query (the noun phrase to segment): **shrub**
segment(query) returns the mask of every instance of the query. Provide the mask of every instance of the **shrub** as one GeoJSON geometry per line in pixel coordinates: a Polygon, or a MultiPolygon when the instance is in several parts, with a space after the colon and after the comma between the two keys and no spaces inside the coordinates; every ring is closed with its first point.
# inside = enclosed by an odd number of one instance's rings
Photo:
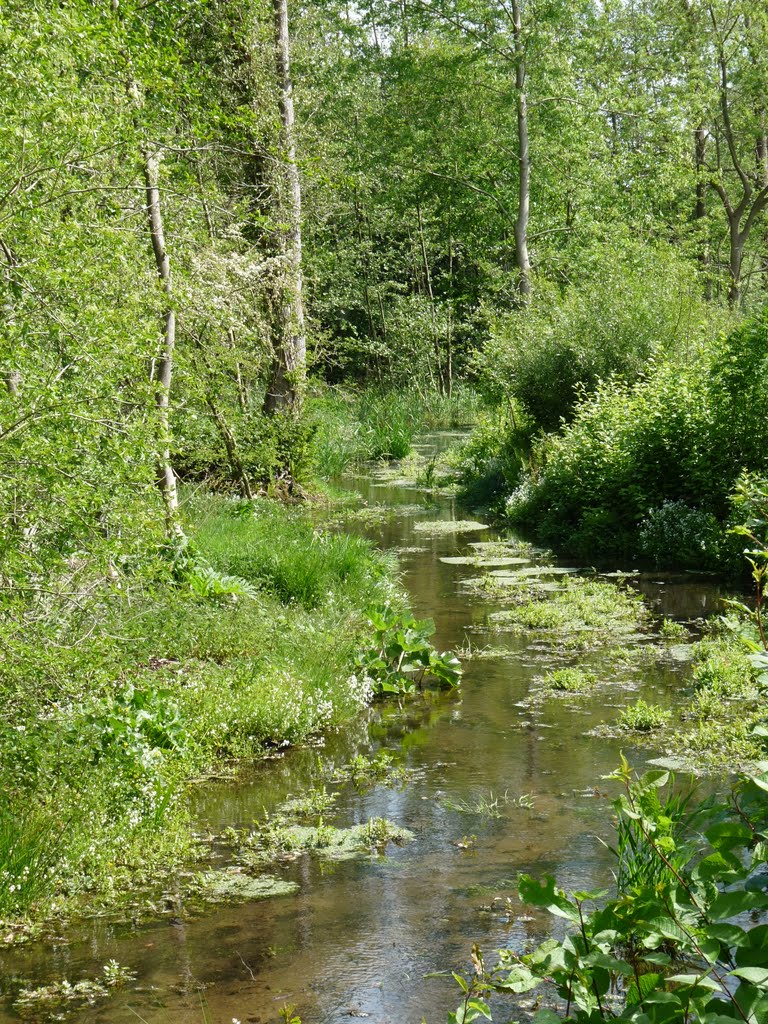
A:
{"type": "Polygon", "coordinates": [[[463,494],[467,499],[489,503],[503,494],[508,493],[518,483],[530,445],[531,423],[529,418],[510,402],[506,409],[501,409],[481,415],[477,424],[470,436],[452,455],[452,461],[458,472],[463,494]]]}
{"type": "MultiPolygon", "coordinates": [[[[570,285],[562,291],[540,284],[532,303],[495,320],[489,342],[479,359],[480,379],[497,401],[513,396],[541,429],[556,430],[562,418],[570,419],[579,400],[596,389],[600,381],[615,375],[630,383],[642,374],[649,359],[673,352],[685,361],[696,352],[705,331],[712,333],[713,309],[700,297],[700,284],[690,266],[666,249],[624,245],[620,251],[604,246],[599,253],[584,253],[584,273],[578,285],[570,285]]],[[[718,318],[725,323],[725,313],[718,318]]]]}
{"type": "Polygon", "coordinates": [[[726,562],[734,548],[723,537],[722,528],[730,516],[730,495],[743,468],[758,472],[768,470],[768,395],[762,383],[768,372],[768,317],[767,313],[713,344],[693,364],[681,368],[674,360],[652,364],[646,377],[634,386],[607,380],[579,406],[570,425],[540,441],[533,458],[542,468],[528,475],[506,503],[511,521],[529,525],[542,542],[596,560],[617,555],[635,557],[643,550],[659,564],[709,566],[726,562]]]}

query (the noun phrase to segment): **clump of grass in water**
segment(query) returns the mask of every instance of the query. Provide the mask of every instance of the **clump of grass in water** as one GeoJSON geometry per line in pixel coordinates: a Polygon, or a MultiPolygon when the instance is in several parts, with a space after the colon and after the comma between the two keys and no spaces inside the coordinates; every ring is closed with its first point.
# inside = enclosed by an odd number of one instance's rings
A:
{"type": "Polygon", "coordinates": [[[524,601],[515,607],[493,614],[489,620],[498,628],[515,627],[533,631],[552,639],[553,643],[583,648],[614,643],[647,627],[650,617],[647,609],[639,597],[608,583],[577,577],[563,577],[562,585],[556,592],[543,594],[533,599],[524,601]]]}
{"type": "Polygon", "coordinates": [[[619,725],[622,730],[640,732],[650,732],[661,728],[667,724],[671,717],[671,713],[658,705],[648,703],[643,700],[638,700],[635,704],[625,709],[619,717],[619,725]]]}
{"type": "Polygon", "coordinates": [[[557,691],[571,693],[580,693],[590,690],[596,685],[598,678],[595,673],[571,667],[549,671],[544,677],[543,683],[546,688],[557,691]]]}
{"type": "Polygon", "coordinates": [[[371,786],[375,784],[398,785],[402,784],[412,777],[413,773],[407,766],[397,763],[392,755],[386,751],[381,751],[371,758],[359,754],[346,764],[335,770],[332,777],[333,781],[340,782],[352,781],[357,787],[371,786]]]}
{"type": "Polygon", "coordinates": [[[403,459],[411,452],[415,436],[428,429],[441,429],[468,425],[476,419],[480,405],[480,398],[468,388],[456,388],[451,397],[434,392],[422,393],[413,389],[376,390],[370,388],[358,394],[338,390],[322,392],[310,397],[307,406],[307,413],[315,428],[313,459],[317,472],[326,477],[336,476],[358,463],[382,459],[403,459]]]}
{"type": "Polygon", "coordinates": [[[419,521],[414,524],[414,531],[420,533],[426,533],[437,536],[479,531],[489,529],[488,525],[472,520],[436,520],[434,521],[419,521]]]}
{"type": "Polygon", "coordinates": [[[441,801],[444,807],[450,810],[465,814],[470,814],[490,818],[502,818],[504,807],[528,809],[533,809],[534,803],[531,794],[522,794],[517,797],[511,796],[508,791],[501,795],[496,795],[491,791],[488,796],[479,794],[467,799],[456,799],[449,797],[443,797],[441,801]]]}
{"type": "Polygon", "coordinates": [[[662,622],[659,630],[659,634],[662,639],[669,642],[681,641],[690,638],[690,632],[684,624],[671,619],[665,618],[662,622]]]}

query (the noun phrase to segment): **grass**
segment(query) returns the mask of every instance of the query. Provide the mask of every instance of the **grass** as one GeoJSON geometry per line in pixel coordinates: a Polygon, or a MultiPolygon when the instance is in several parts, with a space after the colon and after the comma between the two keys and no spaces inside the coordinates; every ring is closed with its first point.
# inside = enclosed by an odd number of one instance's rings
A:
{"type": "Polygon", "coordinates": [[[481,403],[477,394],[465,386],[456,387],[450,397],[434,392],[423,393],[415,389],[403,391],[383,391],[369,388],[358,393],[318,387],[307,403],[307,412],[314,428],[313,459],[316,472],[323,478],[332,478],[365,461],[402,459],[410,453],[416,436],[429,430],[448,429],[470,425],[478,416],[481,403]]]}
{"type": "Polygon", "coordinates": [[[619,717],[619,727],[626,731],[645,732],[650,732],[661,728],[668,723],[672,714],[658,705],[648,703],[643,700],[638,700],[635,704],[625,709],[619,717]]]}
{"type": "Polygon", "coordinates": [[[361,537],[318,530],[303,510],[281,506],[266,499],[244,502],[223,503],[212,497],[195,502],[195,543],[203,556],[218,571],[240,577],[289,604],[297,603],[311,609],[328,603],[329,599],[344,601],[363,592],[385,600],[390,596],[387,584],[391,570],[383,556],[373,558],[371,544],[361,537]]]}
{"type": "Polygon", "coordinates": [[[748,658],[748,652],[735,636],[725,635],[707,637],[696,645],[696,658],[693,669],[694,692],[681,711],[681,723],[674,729],[674,748],[699,769],[743,768],[765,757],[765,739],[754,731],[765,723],[765,698],[748,658]]]}
{"type": "Polygon", "coordinates": [[[549,671],[544,677],[543,682],[545,687],[559,692],[574,693],[582,693],[591,689],[597,684],[597,677],[595,673],[571,667],[549,671]]]}
{"type": "Polygon", "coordinates": [[[363,540],[318,531],[307,512],[260,500],[250,504],[205,495],[186,502],[187,527],[197,556],[218,580],[230,576],[238,582],[237,593],[192,589],[183,574],[175,584],[158,571],[125,573],[119,580],[67,604],[12,606],[0,619],[0,639],[13,646],[14,657],[0,665],[0,770],[4,783],[0,827],[0,917],[64,913],[75,898],[80,906],[114,905],[133,887],[152,884],[194,853],[186,796],[190,781],[231,759],[260,757],[271,746],[302,742],[353,715],[371,698],[369,688],[355,676],[354,657],[369,638],[365,611],[370,605],[400,601],[391,564],[363,540]]]}

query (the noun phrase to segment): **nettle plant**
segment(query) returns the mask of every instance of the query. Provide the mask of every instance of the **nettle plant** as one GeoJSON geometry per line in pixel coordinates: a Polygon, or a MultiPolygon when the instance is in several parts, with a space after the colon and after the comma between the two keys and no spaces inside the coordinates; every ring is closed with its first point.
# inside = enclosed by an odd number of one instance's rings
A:
{"type": "MultiPolygon", "coordinates": [[[[742,514],[744,521],[732,529],[732,533],[745,537],[749,544],[744,553],[752,569],[752,575],[755,587],[755,605],[753,609],[741,603],[732,601],[728,604],[739,613],[739,635],[750,652],[750,661],[756,674],[756,679],[764,691],[768,690],[768,635],[765,619],[765,600],[768,581],[768,480],[744,474],[737,483],[733,501],[736,510],[742,514]]],[[[763,736],[768,736],[768,729],[758,725],[758,732],[763,736]]]]}
{"type": "Polygon", "coordinates": [[[454,975],[463,992],[462,1003],[448,1019],[454,1024],[493,1018],[488,1000],[494,993],[521,994],[545,985],[544,1001],[550,1004],[535,1014],[535,1024],[594,1024],[615,1020],[646,1024],[767,1024],[768,1010],[768,775],[745,777],[733,785],[728,801],[695,801],[690,790],[681,794],[667,771],[652,771],[635,780],[625,759],[614,777],[623,783],[623,792],[616,802],[619,867],[615,892],[563,892],[549,876],[541,882],[522,874],[518,890],[524,903],[545,909],[570,923],[569,935],[563,940],[549,939],[529,954],[501,949],[496,965],[488,969],[477,946],[473,951],[474,974],[470,980],[454,975]]]}
{"type": "Polygon", "coordinates": [[[412,693],[428,684],[443,689],[453,689],[459,685],[462,671],[458,658],[451,652],[438,652],[429,641],[436,628],[432,620],[419,620],[384,605],[369,612],[368,617],[375,634],[370,646],[357,656],[357,665],[371,681],[374,693],[381,695],[412,693]]]}

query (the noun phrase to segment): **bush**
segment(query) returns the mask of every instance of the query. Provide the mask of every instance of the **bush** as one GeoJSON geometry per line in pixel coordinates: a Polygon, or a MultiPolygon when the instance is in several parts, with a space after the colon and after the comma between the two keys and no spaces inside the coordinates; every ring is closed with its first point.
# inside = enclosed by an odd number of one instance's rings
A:
{"type": "Polygon", "coordinates": [[[514,487],[519,480],[530,445],[531,422],[528,417],[511,404],[506,408],[481,415],[477,425],[469,437],[452,455],[452,461],[458,471],[460,483],[464,497],[471,501],[489,503],[514,487]]]}
{"type": "MultiPolygon", "coordinates": [[[[620,252],[605,246],[597,257],[585,253],[583,278],[578,285],[570,285],[562,292],[541,283],[531,304],[497,319],[492,326],[491,337],[479,361],[481,381],[497,401],[513,396],[541,429],[556,430],[562,418],[570,419],[579,401],[596,389],[599,382],[614,375],[629,383],[641,376],[649,359],[674,354],[685,363],[695,356],[705,334],[713,335],[713,308],[702,300],[700,283],[690,266],[666,250],[624,246],[620,252]]],[[[725,324],[727,314],[721,313],[718,318],[725,324]]]]}
{"type": "Polygon", "coordinates": [[[768,370],[768,315],[763,315],[714,343],[693,364],[681,368],[674,360],[652,364],[646,377],[633,386],[615,381],[604,382],[579,406],[571,423],[541,441],[533,454],[541,469],[528,475],[506,503],[511,521],[526,524],[547,544],[593,560],[619,555],[633,557],[644,553],[660,565],[710,566],[725,563],[736,546],[726,543],[722,530],[730,515],[730,497],[742,468],[763,473],[768,467],[768,395],[763,384],[768,370]]]}

